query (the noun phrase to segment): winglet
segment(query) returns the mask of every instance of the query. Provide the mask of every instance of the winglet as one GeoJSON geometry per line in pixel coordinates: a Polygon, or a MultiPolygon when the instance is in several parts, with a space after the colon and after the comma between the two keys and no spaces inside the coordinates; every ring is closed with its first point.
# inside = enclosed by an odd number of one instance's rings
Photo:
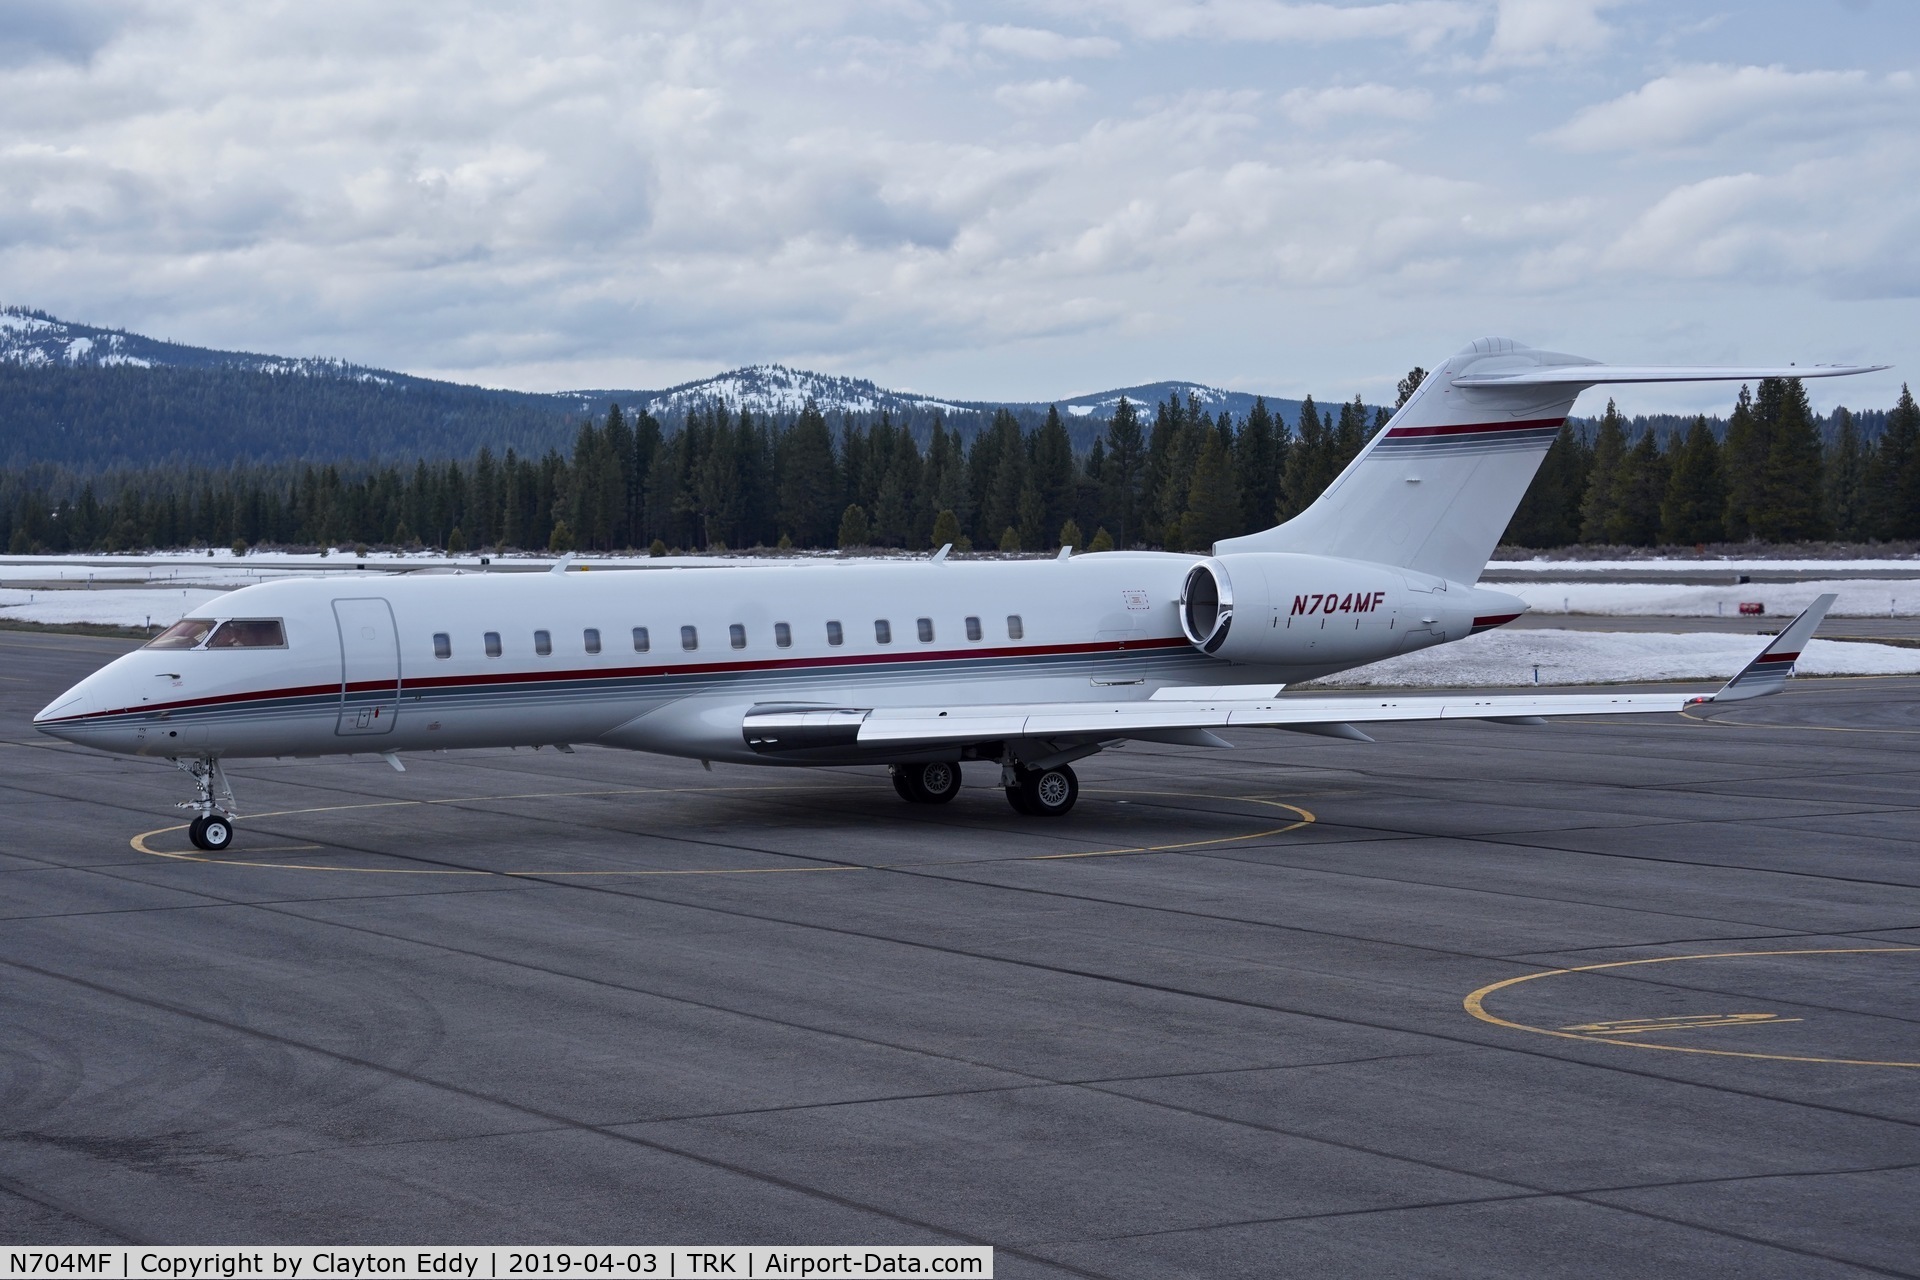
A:
{"type": "Polygon", "coordinates": [[[1763,651],[1719,690],[1701,701],[1737,701],[1778,692],[1794,672],[1794,665],[1805,645],[1838,596],[1831,592],[1820,596],[1785,628],[1763,651]]]}
{"type": "Polygon", "coordinates": [[[552,574],[565,574],[574,559],[574,553],[569,552],[562,555],[547,571],[552,574]]]}

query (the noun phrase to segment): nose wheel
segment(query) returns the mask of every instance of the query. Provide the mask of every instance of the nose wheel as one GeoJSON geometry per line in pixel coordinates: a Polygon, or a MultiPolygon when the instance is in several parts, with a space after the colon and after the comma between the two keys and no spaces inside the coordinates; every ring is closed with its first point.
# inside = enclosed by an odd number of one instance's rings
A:
{"type": "Polygon", "coordinates": [[[197,814],[188,827],[189,838],[195,848],[218,853],[231,845],[235,832],[231,813],[237,806],[231,787],[216,756],[194,759],[170,758],[170,762],[194,780],[197,798],[177,805],[197,814]]]}
{"type": "Polygon", "coordinates": [[[188,826],[189,840],[199,849],[216,852],[223,850],[231,844],[235,832],[231,821],[223,815],[213,814],[195,818],[188,826]]]}

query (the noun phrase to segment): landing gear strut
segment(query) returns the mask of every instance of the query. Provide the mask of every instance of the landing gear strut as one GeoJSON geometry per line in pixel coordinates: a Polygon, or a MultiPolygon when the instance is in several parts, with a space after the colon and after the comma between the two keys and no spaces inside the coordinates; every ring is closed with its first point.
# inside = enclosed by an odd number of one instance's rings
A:
{"type": "Polygon", "coordinates": [[[958,795],[962,779],[960,763],[943,761],[922,764],[896,765],[891,767],[893,785],[900,797],[912,803],[929,804],[945,804],[958,795]]]}
{"type": "Polygon", "coordinates": [[[1027,815],[1052,817],[1063,816],[1073,808],[1079,794],[1077,776],[1071,767],[1065,764],[1043,769],[1010,766],[1002,775],[1012,775],[1004,784],[1008,801],[1016,811],[1027,815]]]}
{"type": "Polygon", "coordinates": [[[197,815],[188,826],[189,837],[194,846],[202,850],[218,852],[230,846],[234,835],[232,813],[237,806],[231,787],[216,756],[188,760],[169,758],[172,764],[195,780],[196,800],[179,803],[177,807],[193,811],[197,815]],[[220,796],[216,800],[216,787],[220,796]]]}

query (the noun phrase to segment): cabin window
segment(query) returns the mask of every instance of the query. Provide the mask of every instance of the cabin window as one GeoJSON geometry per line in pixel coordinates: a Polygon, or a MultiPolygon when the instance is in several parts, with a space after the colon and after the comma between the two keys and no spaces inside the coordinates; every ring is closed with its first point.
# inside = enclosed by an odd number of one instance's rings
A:
{"type": "Polygon", "coordinates": [[[891,644],[891,634],[890,621],[882,619],[874,621],[875,641],[880,644],[891,644]]]}
{"type": "Polygon", "coordinates": [[[153,638],[146,647],[157,649],[190,649],[198,647],[206,638],[216,625],[212,619],[186,618],[172,625],[153,638]]]}
{"type": "Polygon", "coordinates": [[[838,621],[828,621],[826,627],[828,643],[833,646],[838,646],[842,644],[844,639],[842,624],[838,621]]]}
{"type": "Polygon", "coordinates": [[[968,616],[965,620],[965,628],[966,636],[969,641],[979,641],[984,637],[980,618],[976,616],[968,616]]]}
{"type": "Polygon", "coordinates": [[[276,619],[231,619],[221,623],[205,643],[208,649],[240,648],[286,648],[285,632],[282,622],[276,619]]]}
{"type": "Polygon", "coordinates": [[[650,641],[648,627],[633,627],[632,631],[633,651],[643,653],[650,651],[650,641]]]}
{"type": "Polygon", "coordinates": [[[583,633],[583,640],[586,653],[590,655],[598,655],[602,648],[600,631],[596,628],[586,628],[583,633]]]}
{"type": "Polygon", "coordinates": [[[1024,635],[1023,621],[1020,615],[1008,615],[1007,620],[1007,632],[1010,639],[1017,640],[1022,639],[1024,635]]]}
{"type": "Polygon", "coordinates": [[[497,658],[501,656],[502,650],[501,638],[498,632],[489,631],[485,633],[483,638],[486,657],[497,658]]]}
{"type": "Polygon", "coordinates": [[[698,646],[697,627],[690,625],[685,625],[680,628],[681,643],[683,650],[690,651],[697,650],[698,646]]]}
{"type": "Polygon", "coordinates": [[[747,643],[745,629],[743,624],[736,623],[729,626],[729,638],[731,647],[736,650],[744,649],[747,643]]]}
{"type": "Polygon", "coordinates": [[[934,627],[931,619],[922,617],[917,620],[917,632],[919,641],[926,643],[932,642],[935,637],[934,627]]]}
{"type": "Polygon", "coordinates": [[[775,638],[777,646],[782,648],[791,647],[792,641],[791,627],[785,622],[777,622],[774,627],[775,638]]]}
{"type": "Polygon", "coordinates": [[[537,656],[549,656],[552,651],[551,633],[546,630],[535,630],[534,635],[534,645],[537,656]]]}
{"type": "Polygon", "coordinates": [[[435,633],[432,638],[434,655],[437,659],[447,659],[451,657],[451,642],[449,633],[435,633]]]}

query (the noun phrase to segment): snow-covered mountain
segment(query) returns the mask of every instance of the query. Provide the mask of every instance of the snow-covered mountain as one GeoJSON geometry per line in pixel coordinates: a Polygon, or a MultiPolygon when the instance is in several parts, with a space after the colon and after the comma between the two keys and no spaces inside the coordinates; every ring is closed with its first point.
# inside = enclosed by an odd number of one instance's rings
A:
{"type": "Polygon", "coordinates": [[[871,414],[885,411],[896,416],[910,416],[915,412],[958,412],[990,410],[996,406],[927,396],[881,388],[870,380],[818,373],[775,364],[750,365],[657,392],[592,391],[575,394],[596,398],[633,397],[629,403],[664,419],[683,417],[688,410],[718,401],[735,410],[745,407],[755,413],[788,416],[799,413],[810,399],[825,413],[871,414]]]}
{"type": "MultiPolygon", "coordinates": [[[[1148,412],[1163,399],[1193,397],[1206,411],[1246,415],[1255,397],[1191,382],[1158,382],[1047,401],[1026,402],[972,401],[883,388],[870,380],[808,371],[777,364],[751,365],[665,389],[587,390],[545,394],[500,391],[432,380],[328,358],[295,358],[193,347],[133,333],[62,320],[38,310],[0,305],[0,364],[42,368],[99,369],[116,367],[230,370],[372,383],[401,393],[457,393],[509,399],[562,412],[601,412],[612,402],[631,410],[644,409],[669,423],[683,418],[689,409],[717,402],[783,418],[797,414],[810,399],[828,416],[886,413],[907,421],[938,411],[951,415],[987,414],[1004,407],[1023,415],[1044,413],[1051,403],[1086,429],[1110,417],[1122,395],[1148,412]]],[[[1269,408],[1291,421],[1297,416],[1297,402],[1269,400],[1269,408]]]]}
{"type": "Polygon", "coordinates": [[[61,320],[46,313],[18,306],[0,306],[0,362],[26,366],[94,368],[121,366],[152,368],[232,369],[283,374],[346,378],[390,384],[401,376],[328,358],[292,358],[206,349],[168,342],[133,333],[61,320]]]}

